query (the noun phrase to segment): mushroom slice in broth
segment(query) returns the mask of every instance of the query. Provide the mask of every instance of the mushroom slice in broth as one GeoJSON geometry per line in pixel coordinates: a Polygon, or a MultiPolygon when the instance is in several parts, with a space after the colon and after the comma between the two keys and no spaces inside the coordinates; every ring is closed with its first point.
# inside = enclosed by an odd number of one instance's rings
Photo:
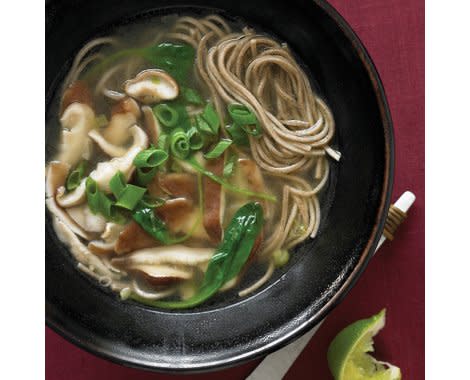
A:
{"type": "Polygon", "coordinates": [[[88,239],[90,238],[89,234],[72,219],[63,208],[58,205],[56,200],[56,196],[58,189],[64,186],[68,173],[70,169],[70,165],[57,161],[51,161],[47,167],[46,182],[46,204],[50,212],[76,234],[83,238],[88,239]]]}
{"type": "Polygon", "coordinates": [[[59,239],[68,246],[70,251],[77,261],[86,266],[93,268],[96,273],[114,279],[119,279],[120,275],[112,272],[105,266],[101,260],[97,257],[84,245],[73,231],[69,227],[69,226],[57,218],[54,218],[53,222],[53,226],[59,239]]]}
{"type": "Polygon", "coordinates": [[[198,190],[197,183],[197,179],[196,175],[187,173],[164,173],[156,176],[152,182],[148,185],[149,193],[159,197],[162,191],[167,194],[173,197],[181,197],[193,202],[197,200],[197,194],[198,190]]]}
{"type": "Polygon", "coordinates": [[[126,81],[124,85],[124,89],[127,95],[135,99],[144,104],[154,104],[164,100],[171,100],[176,98],[179,93],[179,88],[177,83],[169,74],[162,70],[156,69],[149,69],[141,72],[133,79],[126,81]]]}
{"type": "Polygon", "coordinates": [[[123,173],[127,181],[128,181],[134,169],[133,161],[137,154],[144,150],[148,145],[148,137],[142,129],[136,125],[129,128],[134,139],[133,145],[128,150],[126,154],[121,157],[115,158],[109,161],[98,163],[96,169],[90,173],[90,177],[97,182],[100,189],[107,192],[110,192],[109,183],[112,177],[119,171],[123,173]]]}
{"type": "Polygon", "coordinates": [[[111,222],[106,223],[104,230],[100,237],[103,240],[94,240],[88,243],[88,249],[92,252],[99,255],[104,254],[108,254],[115,253],[118,240],[121,232],[126,229],[129,224],[134,223],[132,222],[125,226],[111,222]]]}
{"type": "Polygon", "coordinates": [[[155,116],[152,110],[149,106],[143,106],[142,108],[142,112],[144,116],[145,123],[146,129],[149,135],[150,142],[155,145],[158,143],[158,139],[161,134],[161,128],[160,124],[158,120],[155,116]]]}
{"type": "Polygon", "coordinates": [[[176,245],[153,247],[135,251],[130,254],[112,260],[112,263],[118,266],[131,266],[143,264],[148,265],[165,264],[189,266],[196,266],[209,261],[213,255],[215,250],[214,248],[198,248],[190,247],[180,244],[174,244],[176,245]]]}
{"type": "Polygon", "coordinates": [[[111,119],[107,127],[103,129],[102,135],[105,140],[110,144],[117,146],[124,145],[131,136],[129,128],[135,124],[136,124],[141,114],[139,106],[135,100],[131,98],[125,98],[125,99],[118,101],[113,107],[111,111],[111,119]]]}
{"type": "MultiPolygon", "coordinates": [[[[203,221],[204,227],[211,240],[215,243],[221,242],[223,235],[223,222],[225,207],[225,192],[222,186],[211,179],[207,177],[203,177],[204,205],[204,216],[203,221]]],[[[206,169],[219,176],[222,176],[224,165],[224,157],[222,156],[213,160],[208,160],[206,164],[206,169]]]]}
{"type": "Polygon", "coordinates": [[[66,211],[71,218],[83,229],[88,232],[97,233],[101,233],[105,229],[106,221],[104,217],[98,214],[93,214],[89,208],[87,204],[81,205],[69,208],[66,211]]]}
{"type": "Polygon", "coordinates": [[[119,157],[123,156],[126,152],[126,149],[123,147],[114,145],[109,142],[96,130],[91,130],[88,135],[91,139],[98,145],[103,152],[112,157],[119,157]]]}
{"type": "Polygon", "coordinates": [[[117,254],[119,255],[130,252],[140,249],[145,248],[156,246],[161,244],[161,243],[148,234],[142,227],[135,222],[131,221],[118,236],[114,249],[117,254]]]}
{"type": "Polygon", "coordinates": [[[59,153],[57,160],[68,164],[72,167],[83,159],[89,159],[91,154],[91,142],[88,136],[88,132],[95,126],[95,114],[92,108],[86,104],[78,103],[71,103],[65,110],[61,118],[62,131],[61,136],[61,140],[59,146],[59,153]]]}
{"type": "Polygon", "coordinates": [[[79,80],[77,80],[70,85],[64,92],[61,103],[61,114],[63,114],[65,110],[73,103],[79,103],[87,105],[91,108],[93,108],[92,94],[86,82],[79,80]]]}
{"type": "Polygon", "coordinates": [[[83,179],[78,187],[72,191],[68,193],[65,192],[65,187],[61,186],[57,191],[56,200],[59,205],[64,208],[68,208],[80,205],[86,201],[86,179],[83,179]]]}

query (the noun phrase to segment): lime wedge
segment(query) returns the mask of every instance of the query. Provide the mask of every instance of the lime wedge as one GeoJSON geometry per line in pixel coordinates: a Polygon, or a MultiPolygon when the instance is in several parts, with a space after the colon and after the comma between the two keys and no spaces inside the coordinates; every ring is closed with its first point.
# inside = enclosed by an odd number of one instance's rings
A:
{"type": "Polygon", "coordinates": [[[399,368],[388,363],[379,361],[372,357],[369,353],[374,351],[373,342],[373,338],[385,325],[385,308],[377,314],[367,319],[360,320],[348,326],[337,335],[329,346],[327,357],[329,366],[335,380],[401,380],[401,372],[399,368]]]}

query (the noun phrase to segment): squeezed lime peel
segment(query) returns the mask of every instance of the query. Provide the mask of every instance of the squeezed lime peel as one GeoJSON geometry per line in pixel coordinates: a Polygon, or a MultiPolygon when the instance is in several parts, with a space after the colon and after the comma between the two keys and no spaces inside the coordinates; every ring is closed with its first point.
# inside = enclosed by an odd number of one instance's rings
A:
{"type": "Polygon", "coordinates": [[[369,353],[374,351],[373,338],[385,325],[385,308],[382,311],[368,319],[360,320],[350,325],[341,331],[335,338],[330,345],[328,352],[328,364],[336,380],[401,380],[401,372],[399,368],[386,362],[379,361],[372,357],[369,353]]]}

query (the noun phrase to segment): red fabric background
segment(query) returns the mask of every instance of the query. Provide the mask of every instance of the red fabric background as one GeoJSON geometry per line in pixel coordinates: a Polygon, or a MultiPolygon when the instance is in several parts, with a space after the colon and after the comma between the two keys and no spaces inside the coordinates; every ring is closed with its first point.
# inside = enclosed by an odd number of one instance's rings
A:
{"type": "MultiPolygon", "coordinates": [[[[424,0],[330,0],[331,4],[342,14],[362,40],[375,63],[383,81],[393,117],[396,141],[396,171],[394,189],[394,199],[407,189],[414,191],[418,198],[408,217],[392,243],[386,243],[377,256],[373,259],[355,287],[346,298],[331,314],[313,339],[291,368],[284,379],[332,379],[327,367],[326,352],[329,343],[336,333],[346,325],[358,319],[372,315],[387,306],[387,322],[385,330],[376,339],[377,356],[401,367],[404,379],[424,380],[424,0]]],[[[189,377],[155,374],[123,367],[98,358],[75,347],[50,330],[46,328],[46,378],[50,380],[102,380],[111,379],[116,380],[185,379],[189,377]]],[[[195,379],[243,379],[255,368],[259,361],[255,361],[236,368],[210,374],[190,376],[195,379]]]]}

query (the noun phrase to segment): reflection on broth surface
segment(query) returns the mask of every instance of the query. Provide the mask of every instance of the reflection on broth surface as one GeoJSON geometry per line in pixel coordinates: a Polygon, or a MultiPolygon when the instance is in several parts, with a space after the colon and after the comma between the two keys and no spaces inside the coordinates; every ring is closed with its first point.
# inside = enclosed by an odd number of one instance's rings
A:
{"type": "Polygon", "coordinates": [[[47,166],[46,199],[57,235],[68,247],[78,263],[78,268],[121,295],[152,306],[171,309],[191,308],[204,302],[218,292],[237,287],[241,297],[265,284],[275,269],[287,263],[290,249],[306,239],[316,237],[320,219],[318,195],[328,180],[330,159],[340,160],[340,153],[329,146],[334,134],[334,120],[328,107],[313,91],[307,76],[286,45],[264,34],[214,15],[199,17],[170,15],[123,27],[112,36],[98,38],[87,43],[76,56],[64,82],[58,109],[61,128],[57,153],[47,166]],[[242,279],[251,266],[263,268],[258,279],[251,284],[242,279]]]}

